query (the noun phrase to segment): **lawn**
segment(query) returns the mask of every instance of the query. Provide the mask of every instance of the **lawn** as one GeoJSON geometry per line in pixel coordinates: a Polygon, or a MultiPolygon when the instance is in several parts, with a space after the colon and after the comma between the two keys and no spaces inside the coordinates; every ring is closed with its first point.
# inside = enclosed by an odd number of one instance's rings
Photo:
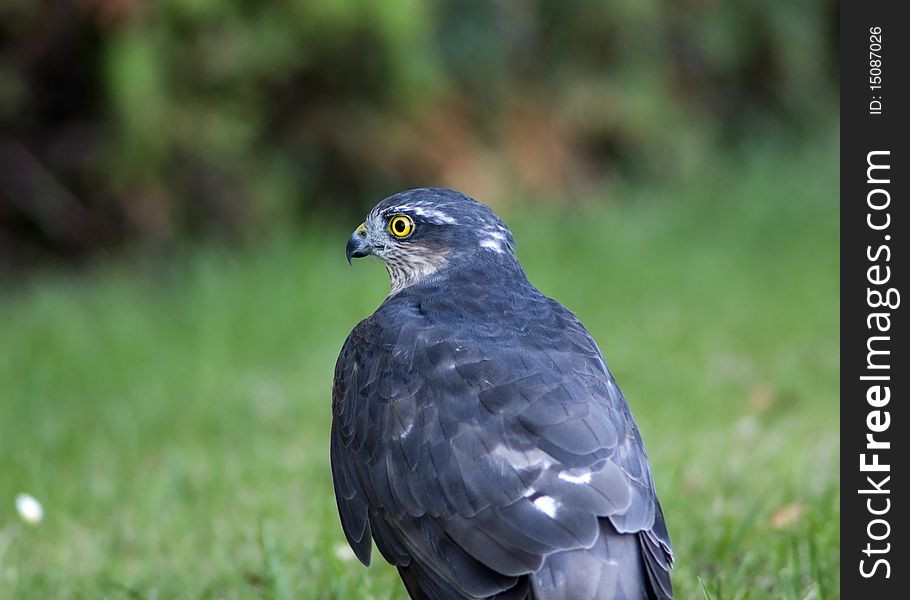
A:
{"type": "MultiPolygon", "coordinates": [[[[81,273],[45,273],[0,294],[0,598],[401,598],[404,593],[393,570],[378,558],[365,570],[346,549],[334,505],[328,459],[331,376],[336,355],[348,331],[382,301],[388,288],[383,267],[369,260],[346,265],[343,244],[356,223],[326,216],[295,232],[229,251],[209,246],[151,260],[113,259],[81,273]],[[18,521],[13,500],[20,491],[35,495],[44,504],[44,520],[34,527],[18,521]]],[[[694,172],[674,185],[611,188],[589,205],[509,205],[503,211],[518,240],[519,255],[533,283],[574,310],[593,333],[631,404],[646,442],[678,561],[673,576],[678,598],[836,598],[839,580],[838,393],[838,196],[836,138],[790,151],[756,150],[694,172]]]]}

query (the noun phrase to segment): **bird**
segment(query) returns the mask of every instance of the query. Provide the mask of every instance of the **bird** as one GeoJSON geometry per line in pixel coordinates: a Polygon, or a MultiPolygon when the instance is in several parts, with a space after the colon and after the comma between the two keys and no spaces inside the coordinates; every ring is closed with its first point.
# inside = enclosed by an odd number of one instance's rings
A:
{"type": "Polygon", "coordinates": [[[596,342],[573,313],[532,286],[516,257],[514,237],[503,221],[486,205],[450,188],[420,188],[397,193],[376,204],[346,243],[346,260],[374,255],[386,264],[391,291],[375,312],[354,327],[340,351],[333,377],[330,454],[334,491],[343,532],[356,558],[369,567],[374,542],[383,559],[395,566],[411,599],[639,600],[672,598],[670,540],[639,430],[596,342]]]}

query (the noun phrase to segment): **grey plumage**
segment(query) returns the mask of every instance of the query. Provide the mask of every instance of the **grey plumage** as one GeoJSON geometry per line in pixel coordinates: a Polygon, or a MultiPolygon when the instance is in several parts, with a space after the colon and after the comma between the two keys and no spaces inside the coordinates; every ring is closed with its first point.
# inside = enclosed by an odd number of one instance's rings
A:
{"type": "Polygon", "coordinates": [[[514,240],[503,223],[485,206],[452,190],[421,189],[401,193],[380,202],[348,243],[348,257],[375,254],[384,259],[392,277],[393,292],[375,312],[356,326],[341,349],[334,376],[331,457],[336,498],[344,532],[358,559],[369,565],[373,540],[383,557],[397,567],[412,598],[443,599],[479,598],[600,599],[672,598],[669,574],[673,554],[640,436],[626,403],[595,342],[571,312],[539,292],[528,281],[513,252],[514,240]],[[414,224],[413,233],[400,240],[385,229],[393,215],[406,215],[414,224]]]}

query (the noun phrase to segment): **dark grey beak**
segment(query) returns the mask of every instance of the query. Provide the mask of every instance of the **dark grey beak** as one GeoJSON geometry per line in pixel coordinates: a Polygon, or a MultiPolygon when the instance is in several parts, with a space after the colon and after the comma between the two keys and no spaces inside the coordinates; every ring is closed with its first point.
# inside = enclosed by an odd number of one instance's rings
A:
{"type": "Polygon", "coordinates": [[[366,228],[364,223],[357,227],[348,240],[346,247],[346,257],[350,265],[352,258],[360,258],[370,255],[372,249],[366,241],[366,228]]]}

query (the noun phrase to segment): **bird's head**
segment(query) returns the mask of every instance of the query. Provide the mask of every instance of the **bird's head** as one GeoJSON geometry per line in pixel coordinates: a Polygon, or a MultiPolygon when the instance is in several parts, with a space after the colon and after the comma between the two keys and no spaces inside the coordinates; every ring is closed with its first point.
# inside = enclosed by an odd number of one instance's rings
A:
{"type": "Polygon", "coordinates": [[[383,260],[389,273],[393,293],[447,268],[461,266],[485,258],[514,261],[514,239],[505,224],[485,205],[463,194],[449,189],[421,188],[402,192],[384,199],[369,212],[365,221],[354,230],[346,246],[347,260],[373,255],[383,260]]]}

